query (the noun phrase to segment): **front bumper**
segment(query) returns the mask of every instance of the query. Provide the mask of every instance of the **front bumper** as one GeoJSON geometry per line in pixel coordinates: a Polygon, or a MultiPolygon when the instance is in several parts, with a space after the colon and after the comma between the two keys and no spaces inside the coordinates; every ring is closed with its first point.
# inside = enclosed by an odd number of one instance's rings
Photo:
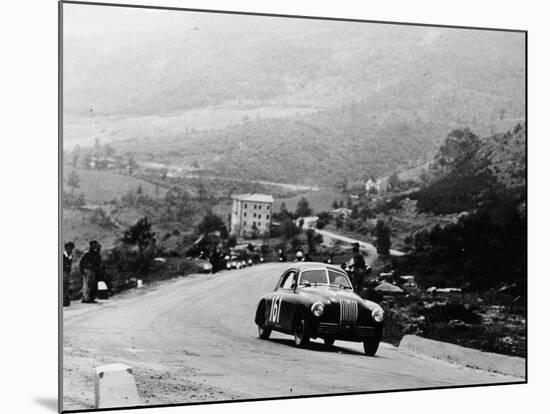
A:
{"type": "Polygon", "coordinates": [[[352,325],[339,325],[338,323],[324,322],[321,321],[315,324],[311,337],[332,338],[339,340],[361,342],[370,338],[381,338],[383,328],[383,324],[376,324],[371,326],[367,325],[358,324],[354,326],[352,325]]]}

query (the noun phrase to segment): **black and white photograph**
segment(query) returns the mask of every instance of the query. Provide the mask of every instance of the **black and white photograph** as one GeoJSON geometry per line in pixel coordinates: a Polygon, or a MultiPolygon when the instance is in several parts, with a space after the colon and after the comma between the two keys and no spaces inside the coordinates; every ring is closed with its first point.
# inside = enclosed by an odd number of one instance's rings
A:
{"type": "Polygon", "coordinates": [[[456,26],[400,22],[127,5],[109,5],[59,2],[60,81],[59,212],[60,411],[65,412],[280,399],[527,383],[527,31],[517,28],[456,26]]]}

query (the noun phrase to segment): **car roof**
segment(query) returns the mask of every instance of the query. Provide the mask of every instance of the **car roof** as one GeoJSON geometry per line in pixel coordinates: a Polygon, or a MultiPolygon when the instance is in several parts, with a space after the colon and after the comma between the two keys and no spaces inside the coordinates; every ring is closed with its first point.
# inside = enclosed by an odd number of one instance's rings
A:
{"type": "Polygon", "coordinates": [[[293,269],[300,271],[313,269],[326,268],[330,270],[334,270],[345,274],[345,271],[340,268],[340,267],[325,263],[321,262],[294,262],[288,266],[286,270],[293,269]]]}

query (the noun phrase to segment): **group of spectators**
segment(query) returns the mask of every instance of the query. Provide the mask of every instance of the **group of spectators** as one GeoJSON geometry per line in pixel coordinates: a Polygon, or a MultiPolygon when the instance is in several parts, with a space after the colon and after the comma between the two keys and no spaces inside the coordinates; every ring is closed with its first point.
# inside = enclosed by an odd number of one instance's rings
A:
{"type": "MultiPolygon", "coordinates": [[[[94,240],[89,242],[89,247],[80,258],[79,265],[80,274],[82,275],[82,303],[96,303],[98,278],[101,268],[102,263],[101,254],[101,245],[98,241],[94,240]]],[[[349,262],[341,265],[348,273],[355,289],[359,294],[364,286],[366,276],[370,268],[366,264],[364,258],[360,252],[358,243],[353,243],[353,256],[349,262]]],[[[69,280],[73,265],[73,252],[76,245],[71,241],[64,244],[63,261],[63,306],[70,306],[69,287],[69,280]]],[[[216,248],[208,255],[205,251],[201,251],[200,258],[208,260],[212,263],[213,272],[223,269],[229,257],[228,253],[216,248]]],[[[297,250],[295,261],[311,261],[309,255],[297,250]]],[[[286,256],[283,250],[279,248],[279,261],[286,261],[286,256]]],[[[324,262],[329,264],[333,263],[333,253],[324,262]]]]}
{"type": "MultiPolygon", "coordinates": [[[[102,262],[101,255],[101,245],[98,241],[94,240],[89,242],[89,247],[80,258],[79,265],[80,274],[82,275],[82,303],[97,303],[95,299],[97,294],[97,285],[98,277],[101,267],[102,262]]],[[[73,252],[76,245],[71,241],[64,244],[63,261],[63,306],[70,306],[69,285],[69,280],[73,264],[73,252]]]]}

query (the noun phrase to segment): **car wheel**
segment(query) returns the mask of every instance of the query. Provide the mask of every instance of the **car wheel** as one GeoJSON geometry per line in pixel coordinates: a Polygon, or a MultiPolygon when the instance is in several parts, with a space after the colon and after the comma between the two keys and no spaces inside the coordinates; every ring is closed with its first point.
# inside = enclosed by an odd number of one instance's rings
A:
{"type": "Polygon", "coordinates": [[[294,328],[294,341],[296,346],[301,347],[305,347],[309,342],[309,336],[307,322],[304,312],[300,312],[295,319],[294,328]]]}
{"type": "Polygon", "coordinates": [[[379,346],[380,339],[376,338],[369,338],[363,342],[365,354],[369,356],[374,356],[376,353],[379,346]]]}
{"type": "Polygon", "coordinates": [[[331,345],[332,347],[335,341],[335,338],[323,338],[325,345],[330,347],[331,345]]]}
{"type": "Polygon", "coordinates": [[[265,322],[260,325],[258,325],[258,334],[260,339],[264,339],[265,340],[269,339],[270,335],[272,331],[270,328],[265,327],[265,322]]]}

